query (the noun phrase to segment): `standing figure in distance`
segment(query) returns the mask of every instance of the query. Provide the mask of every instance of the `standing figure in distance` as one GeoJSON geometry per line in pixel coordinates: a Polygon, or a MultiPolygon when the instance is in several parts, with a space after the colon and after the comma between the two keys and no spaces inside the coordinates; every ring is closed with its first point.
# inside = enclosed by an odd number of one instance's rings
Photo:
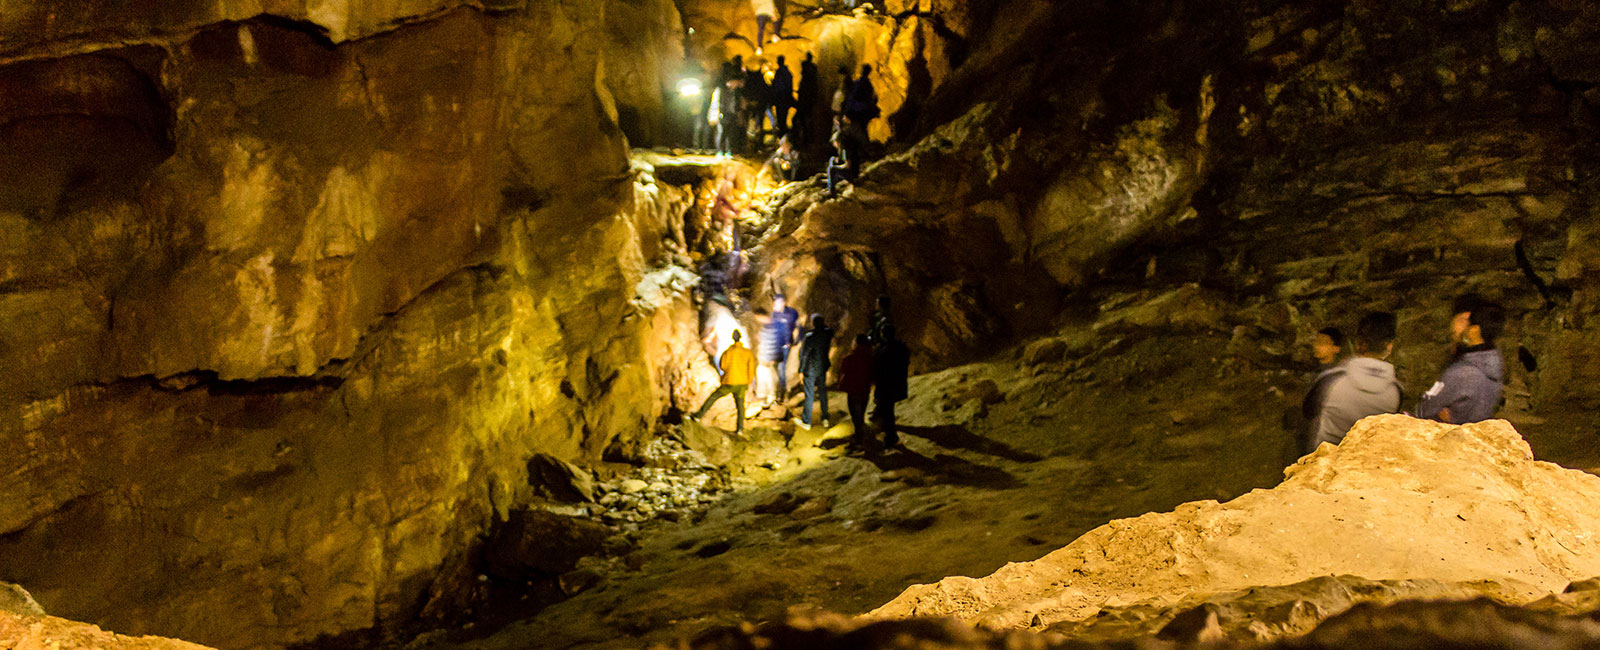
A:
{"type": "Polygon", "coordinates": [[[737,422],[735,434],[742,434],[746,414],[745,409],[746,392],[756,371],[755,357],[749,349],[741,343],[742,335],[737,329],[731,333],[733,344],[721,354],[720,363],[721,382],[691,418],[697,420],[701,419],[716,401],[725,395],[732,395],[735,403],[737,422]]]}

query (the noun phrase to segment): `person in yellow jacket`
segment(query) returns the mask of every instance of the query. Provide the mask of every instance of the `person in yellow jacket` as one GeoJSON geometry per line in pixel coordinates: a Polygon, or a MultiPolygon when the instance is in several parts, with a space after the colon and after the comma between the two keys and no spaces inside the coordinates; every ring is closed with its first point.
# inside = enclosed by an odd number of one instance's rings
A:
{"type": "Polygon", "coordinates": [[[742,334],[735,329],[732,333],[732,345],[723,352],[720,361],[721,384],[705,401],[692,418],[697,420],[703,417],[713,404],[724,395],[732,394],[736,406],[737,420],[736,433],[742,433],[745,416],[745,400],[747,388],[755,375],[757,365],[752,351],[741,343],[742,334]]]}

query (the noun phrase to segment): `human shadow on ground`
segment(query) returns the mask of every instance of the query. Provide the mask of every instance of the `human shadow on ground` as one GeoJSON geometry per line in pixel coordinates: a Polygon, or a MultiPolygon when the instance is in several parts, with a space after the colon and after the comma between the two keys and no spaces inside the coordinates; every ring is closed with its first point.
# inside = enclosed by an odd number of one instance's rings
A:
{"type": "Polygon", "coordinates": [[[1043,457],[1013,448],[1000,442],[975,434],[962,425],[938,425],[929,427],[920,427],[906,426],[899,429],[903,434],[914,435],[931,441],[948,449],[959,449],[1024,463],[1040,461],[1043,457]]]}
{"type": "Polygon", "coordinates": [[[1025,484],[1003,469],[969,461],[950,454],[936,454],[931,457],[922,455],[903,446],[890,450],[885,450],[875,443],[863,453],[863,457],[876,466],[888,477],[915,485],[932,484],[947,484],[998,490],[1019,488],[1025,484]]]}

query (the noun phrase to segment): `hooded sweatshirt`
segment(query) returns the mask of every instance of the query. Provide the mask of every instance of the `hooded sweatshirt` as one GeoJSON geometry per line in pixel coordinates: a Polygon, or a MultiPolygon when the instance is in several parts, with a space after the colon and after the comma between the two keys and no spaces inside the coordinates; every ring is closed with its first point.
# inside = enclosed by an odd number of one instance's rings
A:
{"type": "Polygon", "coordinates": [[[1343,368],[1335,371],[1339,376],[1331,376],[1317,421],[1317,427],[1312,446],[1313,450],[1323,442],[1338,445],[1352,426],[1361,419],[1373,415],[1398,412],[1401,400],[1401,389],[1395,378],[1394,366],[1384,361],[1368,357],[1355,357],[1346,362],[1343,368]]]}
{"type": "Polygon", "coordinates": [[[1418,408],[1418,416],[1442,421],[1441,409],[1448,408],[1450,412],[1450,423],[1463,424],[1487,420],[1493,416],[1501,398],[1504,374],[1501,354],[1491,343],[1463,349],[1446,369],[1439,380],[1423,396],[1418,408]]]}

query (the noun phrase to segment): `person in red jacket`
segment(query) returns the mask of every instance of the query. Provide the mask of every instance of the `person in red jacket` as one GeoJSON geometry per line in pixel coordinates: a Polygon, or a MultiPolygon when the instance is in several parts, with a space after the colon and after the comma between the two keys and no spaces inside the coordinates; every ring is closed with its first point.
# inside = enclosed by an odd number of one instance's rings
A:
{"type": "Polygon", "coordinates": [[[840,372],[839,386],[847,395],[848,410],[853,424],[853,441],[859,445],[864,445],[867,439],[865,416],[873,383],[874,355],[869,338],[866,334],[858,334],[855,339],[854,348],[842,361],[840,372]]]}

